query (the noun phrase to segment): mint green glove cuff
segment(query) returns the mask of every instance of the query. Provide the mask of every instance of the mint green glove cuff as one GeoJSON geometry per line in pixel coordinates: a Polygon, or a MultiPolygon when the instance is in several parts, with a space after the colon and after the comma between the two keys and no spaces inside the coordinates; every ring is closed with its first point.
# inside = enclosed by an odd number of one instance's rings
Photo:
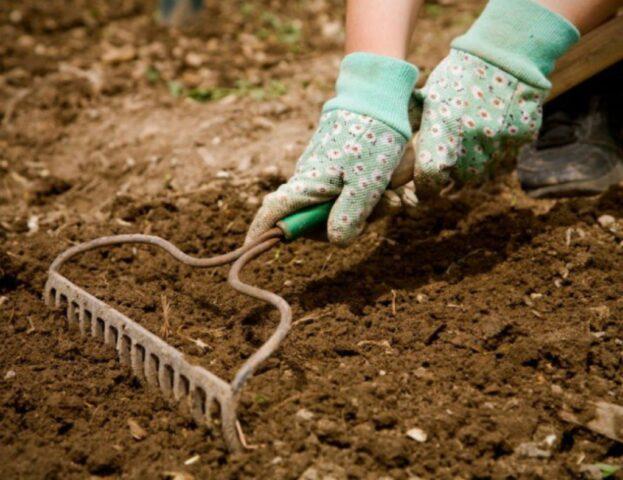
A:
{"type": "Polygon", "coordinates": [[[336,85],[337,96],[325,103],[323,113],[333,110],[339,109],[370,116],[384,123],[403,135],[408,140],[412,134],[408,111],[409,101],[419,74],[418,69],[412,64],[395,58],[364,52],[358,52],[347,55],[342,61],[336,85]]]}
{"type": "Polygon", "coordinates": [[[551,88],[551,82],[546,78],[554,69],[555,61],[579,40],[580,35],[577,29],[568,20],[531,0],[490,0],[485,9],[469,31],[453,41],[452,47],[472,54],[506,71],[526,83],[539,88],[547,89],[551,88]]]}

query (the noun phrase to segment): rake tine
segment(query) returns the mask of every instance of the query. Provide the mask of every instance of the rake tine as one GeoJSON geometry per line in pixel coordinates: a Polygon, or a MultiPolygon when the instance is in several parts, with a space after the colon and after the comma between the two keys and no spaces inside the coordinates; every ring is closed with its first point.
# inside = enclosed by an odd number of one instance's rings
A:
{"type": "Polygon", "coordinates": [[[134,342],[131,347],[130,357],[131,367],[134,374],[141,379],[145,379],[145,350],[143,346],[136,342],[134,342]]]}
{"type": "Polygon", "coordinates": [[[172,398],[173,394],[173,372],[172,367],[166,364],[161,363],[158,373],[158,380],[160,388],[166,398],[172,398]]]}
{"type": "Polygon", "coordinates": [[[189,382],[188,378],[183,375],[177,370],[175,372],[173,386],[173,391],[174,397],[177,401],[181,400],[189,395],[189,382]]]}

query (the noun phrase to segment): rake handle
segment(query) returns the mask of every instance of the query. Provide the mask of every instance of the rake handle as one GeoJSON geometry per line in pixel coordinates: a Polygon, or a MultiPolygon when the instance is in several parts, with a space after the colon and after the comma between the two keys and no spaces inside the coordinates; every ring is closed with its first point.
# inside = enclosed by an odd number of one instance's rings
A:
{"type": "Polygon", "coordinates": [[[286,217],[276,224],[281,229],[286,240],[290,241],[294,240],[321,228],[325,227],[332,207],[336,200],[331,201],[307,207],[296,212],[286,217]]]}

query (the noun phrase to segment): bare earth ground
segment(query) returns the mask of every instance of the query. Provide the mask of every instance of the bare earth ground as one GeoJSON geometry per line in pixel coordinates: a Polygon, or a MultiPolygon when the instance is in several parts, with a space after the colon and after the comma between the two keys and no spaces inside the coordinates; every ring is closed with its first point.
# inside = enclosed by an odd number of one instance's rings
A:
{"type": "MultiPolygon", "coordinates": [[[[301,479],[392,478],[578,478],[586,464],[623,464],[621,444],[561,419],[560,410],[574,411],[585,422],[592,417],[591,401],[620,402],[623,331],[623,186],[616,187],[597,198],[534,202],[522,194],[512,174],[504,174],[479,190],[467,190],[424,207],[419,213],[373,224],[357,244],[344,251],[306,240],[283,246],[252,264],[243,278],[286,296],[299,320],[279,351],[253,378],[243,394],[239,415],[250,442],[261,447],[239,455],[227,455],[218,429],[197,425],[119,366],[112,351],[81,335],[40,301],[46,270],[55,255],[76,242],[111,233],[149,232],[167,237],[189,253],[206,257],[238,246],[262,196],[287,176],[311,132],[320,106],[330,93],[340,54],[342,5],[329,2],[210,2],[198,26],[182,34],[155,26],[152,5],[144,0],[45,2],[6,0],[0,7],[0,454],[1,478],[250,478],[301,479]],[[133,439],[127,420],[136,422],[146,431],[143,440],[133,439]],[[426,432],[426,442],[416,442],[405,433],[416,426],[426,432]],[[613,215],[615,223],[604,228],[596,220],[603,215],[613,215]]],[[[233,292],[224,283],[226,270],[193,271],[147,248],[121,248],[86,255],[67,269],[67,276],[160,335],[166,306],[170,327],[167,339],[198,363],[227,378],[275,327],[274,312],[233,292]]],[[[483,2],[428,3],[414,39],[413,58],[427,73],[444,54],[451,38],[466,28],[483,2]]]]}

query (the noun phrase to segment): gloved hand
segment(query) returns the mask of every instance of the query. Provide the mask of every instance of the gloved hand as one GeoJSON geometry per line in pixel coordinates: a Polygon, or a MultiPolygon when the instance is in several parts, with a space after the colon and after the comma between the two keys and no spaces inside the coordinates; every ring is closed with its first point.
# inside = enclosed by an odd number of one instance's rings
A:
{"type": "Polygon", "coordinates": [[[535,138],[541,125],[542,105],[551,86],[547,77],[554,67],[554,62],[580,37],[577,29],[562,17],[530,0],[491,0],[479,18],[466,34],[454,40],[450,54],[432,72],[423,89],[415,91],[416,98],[423,107],[422,121],[416,145],[414,180],[419,199],[433,194],[452,180],[462,182],[484,178],[500,157],[515,154],[519,147],[535,138]]]}
{"type": "Polygon", "coordinates": [[[326,103],[317,129],[305,151],[297,163],[295,174],[276,191],[266,196],[248,231],[247,241],[255,238],[274,226],[277,221],[307,206],[325,202],[337,197],[328,220],[328,236],[330,241],[342,245],[349,243],[361,233],[367,219],[389,183],[393,170],[400,160],[406,143],[411,136],[408,107],[418,74],[417,67],[401,60],[368,53],[354,53],[343,58],[336,86],[337,96],[326,103]]]}

